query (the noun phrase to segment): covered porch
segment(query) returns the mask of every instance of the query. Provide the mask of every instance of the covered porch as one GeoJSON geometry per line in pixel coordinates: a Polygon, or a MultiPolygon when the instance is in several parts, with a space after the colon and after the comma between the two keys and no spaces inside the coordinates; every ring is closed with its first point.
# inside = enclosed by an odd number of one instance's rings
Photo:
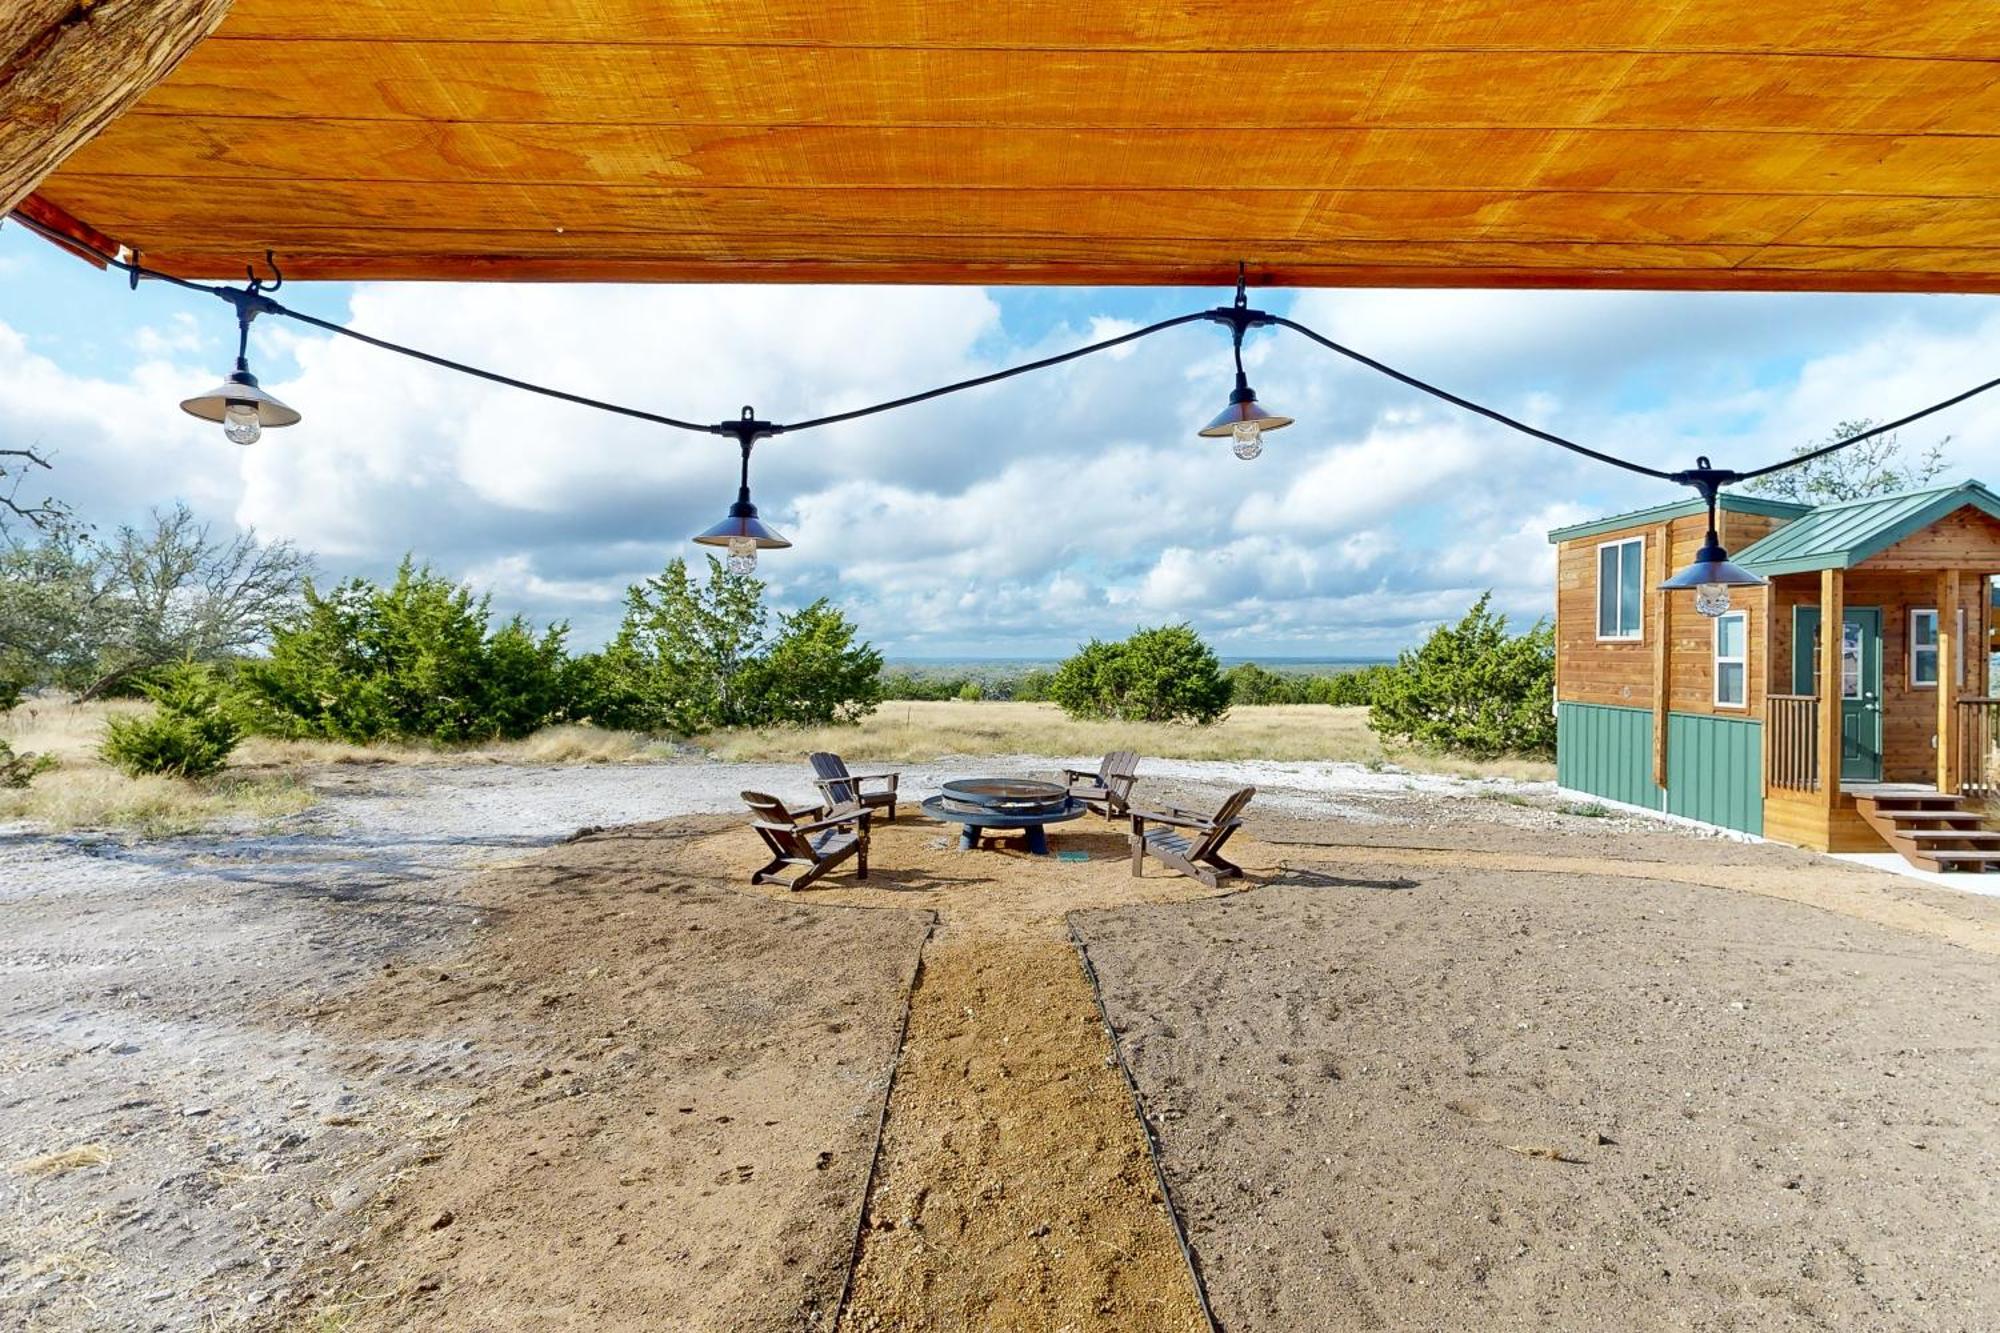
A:
{"type": "Polygon", "coordinates": [[[1983,869],[2000,865],[2000,835],[1983,831],[1983,806],[2000,788],[2000,700],[1986,692],[1989,555],[1968,552],[1964,564],[1927,569],[1862,566],[1772,577],[1769,599],[1764,813],[1766,835],[1827,852],[1882,851],[1886,845],[1929,869],[1983,869]]]}

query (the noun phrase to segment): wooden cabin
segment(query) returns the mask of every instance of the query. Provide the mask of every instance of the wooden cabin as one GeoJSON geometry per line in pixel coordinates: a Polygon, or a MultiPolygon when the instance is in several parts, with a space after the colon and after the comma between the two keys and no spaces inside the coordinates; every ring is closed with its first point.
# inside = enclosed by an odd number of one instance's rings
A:
{"type": "Polygon", "coordinates": [[[1712,620],[1696,612],[1691,593],[1659,590],[1668,574],[1690,562],[1705,535],[1705,510],[1697,498],[1559,529],[1549,534],[1558,551],[1556,691],[1559,784],[1569,793],[1824,851],[1899,851],[1920,867],[1951,870],[2000,869],[2000,834],[1981,831],[1984,800],[2000,790],[1995,699],[1987,697],[1988,655],[1995,614],[1989,580],[2000,571],[2000,498],[1976,481],[1953,486],[1815,507],[1725,492],[1719,499],[1719,534],[1737,564],[1770,580],[1765,587],[1733,589],[1730,611],[1712,620]]]}

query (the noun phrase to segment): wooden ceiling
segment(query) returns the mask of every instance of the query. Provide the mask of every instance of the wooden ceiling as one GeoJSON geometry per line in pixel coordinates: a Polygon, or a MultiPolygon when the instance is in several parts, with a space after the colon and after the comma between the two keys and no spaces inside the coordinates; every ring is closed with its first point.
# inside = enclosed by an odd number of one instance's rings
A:
{"type": "Polygon", "coordinates": [[[2000,7],[1989,0],[1824,0],[1812,5],[1716,0],[1437,0],[1424,4],[1279,0],[973,0],[238,0],[225,24],[160,85],[43,183],[37,202],[183,276],[233,277],[269,246],[289,276],[331,278],[1224,284],[1244,258],[1261,281],[1285,285],[1418,285],[2000,291],[2000,7]]]}

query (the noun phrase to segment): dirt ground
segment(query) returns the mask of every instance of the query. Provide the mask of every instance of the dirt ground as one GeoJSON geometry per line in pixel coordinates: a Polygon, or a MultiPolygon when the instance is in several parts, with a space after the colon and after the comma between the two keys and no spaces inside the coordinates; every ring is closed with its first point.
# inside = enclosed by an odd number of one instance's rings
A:
{"type": "MultiPolygon", "coordinates": [[[[337,1330],[577,1327],[824,1330],[851,1276],[844,1330],[1197,1330],[1204,1325],[1132,1104],[1069,931],[1082,923],[1226,1328],[1977,1328],[1995,1276],[1994,1042],[1982,1035],[2000,965],[2000,900],[1561,805],[1547,793],[1321,764],[1158,764],[1144,795],[1200,805],[1241,780],[1261,788],[1238,853],[1253,881],[1220,895],[1155,867],[1133,879],[1118,830],[1087,820],[1051,832],[1081,862],[954,850],[952,831],[912,817],[880,831],[867,884],[838,874],[803,895],[746,886],[759,847],[730,811],[742,785],[804,796],[795,766],[671,765],[612,771],[486,768],[323,774],[316,811],[277,833],[136,843],[0,829],[0,1214],[0,1328],[337,1330]],[[551,846],[583,820],[625,826],[551,846]]],[[[905,789],[927,790],[947,767],[905,773],[905,789]]],[[[993,771],[1051,768],[1018,756],[993,771]]]]}
{"type": "MultiPolygon", "coordinates": [[[[1591,829],[1540,836],[1540,863],[1491,836],[1457,836],[1460,848],[1426,852],[1283,846],[1288,873],[1272,885],[1230,899],[1079,914],[1119,1037],[1139,1076],[1218,1316],[1229,1330],[1422,1328],[1701,1329],[1988,1329],[2000,1299],[2000,1052],[1992,1018],[2000,993],[2000,904],[1774,849],[1667,837],[1686,856],[1654,865],[1607,863],[1591,829]]],[[[1266,837],[1327,840],[1327,829],[1268,822],[1266,837]]]]}
{"type": "Polygon", "coordinates": [[[590,1326],[778,1330],[828,1327],[843,1284],[903,1006],[930,918],[919,911],[848,909],[749,897],[708,875],[688,877],[676,852],[688,825],[607,831],[482,876],[475,892],[494,923],[462,956],[395,968],[348,996],[314,1001],[296,1021],[359,1049],[482,1047],[508,1074],[484,1070],[462,1087],[464,1112],[354,1216],[327,1224],[337,1239],[308,1281],[307,1316],[340,1319],[342,1328],[527,1329],[590,1326]]]}

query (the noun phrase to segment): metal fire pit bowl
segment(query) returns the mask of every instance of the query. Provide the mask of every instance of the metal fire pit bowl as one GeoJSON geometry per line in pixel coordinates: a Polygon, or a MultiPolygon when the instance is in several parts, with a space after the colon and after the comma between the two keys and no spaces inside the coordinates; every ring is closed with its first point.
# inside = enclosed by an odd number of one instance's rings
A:
{"type": "Polygon", "coordinates": [[[1044,825],[1076,819],[1087,811],[1083,803],[1070,797],[1066,788],[1054,783],[1008,778],[971,778],[946,782],[941,794],[924,800],[923,808],[932,818],[961,824],[960,850],[974,850],[987,831],[1021,829],[1024,833],[1023,848],[1031,854],[1048,855],[1044,825]]]}

